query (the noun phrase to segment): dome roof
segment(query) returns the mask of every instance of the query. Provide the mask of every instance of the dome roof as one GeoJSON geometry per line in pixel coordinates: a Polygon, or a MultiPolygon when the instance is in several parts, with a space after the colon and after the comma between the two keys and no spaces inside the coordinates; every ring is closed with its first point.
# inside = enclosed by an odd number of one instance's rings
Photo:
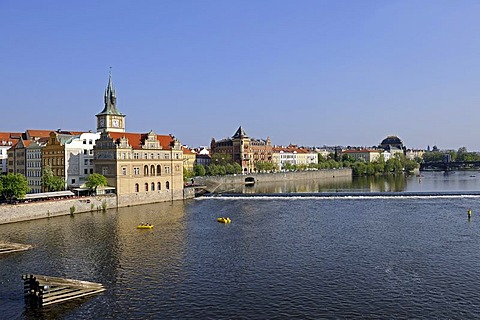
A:
{"type": "Polygon", "coordinates": [[[381,142],[380,146],[383,147],[391,146],[394,147],[401,148],[403,147],[403,143],[401,139],[399,137],[395,136],[388,136],[381,142]]]}

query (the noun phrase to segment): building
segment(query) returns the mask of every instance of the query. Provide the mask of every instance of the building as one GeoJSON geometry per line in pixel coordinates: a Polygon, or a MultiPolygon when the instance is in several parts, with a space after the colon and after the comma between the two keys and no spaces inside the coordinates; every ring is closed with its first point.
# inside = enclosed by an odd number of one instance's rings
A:
{"type": "Polygon", "coordinates": [[[370,162],[372,162],[377,161],[384,152],[384,150],[380,149],[347,149],[349,150],[344,150],[342,151],[342,155],[347,155],[351,157],[357,161],[370,162]]]}
{"type": "Polygon", "coordinates": [[[310,150],[306,148],[300,148],[291,144],[290,146],[286,147],[279,146],[273,147],[273,152],[272,159],[273,157],[273,162],[277,164],[278,168],[284,169],[287,163],[291,165],[300,166],[307,166],[311,164],[318,164],[318,153],[310,150]]]}
{"type": "Polygon", "coordinates": [[[183,155],[183,167],[185,171],[191,172],[194,170],[194,166],[196,161],[196,153],[187,147],[182,147],[183,155]]]}
{"type": "Polygon", "coordinates": [[[128,133],[125,129],[125,116],[118,111],[116,95],[110,75],[104,98],[104,109],[97,116],[97,129],[101,134],[94,147],[93,172],[101,174],[107,178],[108,186],[114,188],[120,205],[128,203],[130,204],[150,202],[158,202],[179,199],[183,199],[183,153],[181,143],[172,135],[159,135],[152,130],[147,133],[128,133]]]}
{"type": "Polygon", "coordinates": [[[8,166],[7,171],[13,173],[20,173],[26,175],[27,168],[26,153],[26,148],[30,143],[32,141],[36,141],[40,139],[49,137],[51,130],[27,130],[23,133],[19,134],[17,140],[8,151],[8,166]]]}
{"type": "Polygon", "coordinates": [[[76,146],[80,136],[82,136],[83,132],[64,131],[58,130],[50,132],[49,138],[46,144],[42,149],[42,171],[48,167],[52,170],[53,175],[60,177],[65,181],[65,186],[66,188],[70,186],[70,179],[69,174],[73,174],[76,178],[75,169],[69,171],[70,165],[73,169],[76,166],[75,161],[75,157],[77,149],[76,146]]]}
{"type": "MultiPolygon", "coordinates": [[[[1,132],[0,133],[0,174],[5,174],[9,172],[8,169],[8,151],[17,143],[21,136],[21,133],[1,132]]],[[[12,160],[12,164],[13,166],[13,162],[12,160]]]]}
{"type": "Polygon", "coordinates": [[[230,156],[233,162],[241,164],[243,174],[254,172],[256,171],[255,166],[256,162],[268,162],[273,163],[271,142],[269,138],[265,139],[266,140],[249,138],[241,126],[240,126],[233,136],[219,141],[212,139],[210,151],[212,156],[216,154],[226,154],[230,156]]]}
{"type": "Polygon", "coordinates": [[[65,144],[65,152],[66,174],[65,178],[67,185],[67,189],[83,187],[87,180],[88,176],[94,173],[94,168],[93,164],[94,156],[93,151],[96,141],[100,137],[100,133],[85,132],[78,135],[76,135],[65,144]]]}
{"type": "Polygon", "coordinates": [[[201,147],[197,149],[196,150],[196,155],[195,164],[201,165],[205,167],[209,165],[211,162],[210,151],[205,147],[201,147]]]}
{"type": "Polygon", "coordinates": [[[116,99],[117,101],[116,93],[112,82],[111,75],[110,73],[108,84],[105,90],[104,99],[104,109],[100,113],[96,115],[97,119],[97,132],[125,132],[125,115],[119,112],[117,108],[116,99]]]}
{"type": "Polygon", "coordinates": [[[40,138],[33,141],[27,140],[28,144],[27,144],[25,149],[26,157],[26,173],[25,173],[28,183],[30,189],[29,193],[38,193],[42,192],[42,149],[47,143],[49,138],[40,138]]]}

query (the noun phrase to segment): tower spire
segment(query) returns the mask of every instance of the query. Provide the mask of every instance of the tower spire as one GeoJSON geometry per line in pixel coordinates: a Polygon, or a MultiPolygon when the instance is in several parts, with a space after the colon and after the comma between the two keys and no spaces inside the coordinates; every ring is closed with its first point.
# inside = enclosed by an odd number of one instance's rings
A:
{"type": "Polygon", "coordinates": [[[116,93],[115,89],[113,85],[111,72],[111,68],[110,66],[109,74],[109,78],[107,86],[105,90],[104,97],[104,108],[100,114],[108,114],[121,115],[121,114],[118,110],[116,104],[116,93]]]}

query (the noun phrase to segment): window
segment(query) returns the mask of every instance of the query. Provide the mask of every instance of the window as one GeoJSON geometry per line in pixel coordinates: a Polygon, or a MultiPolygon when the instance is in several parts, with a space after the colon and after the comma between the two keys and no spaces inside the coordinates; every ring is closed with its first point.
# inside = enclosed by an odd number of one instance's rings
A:
{"type": "Polygon", "coordinates": [[[166,166],[165,169],[165,173],[168,174],[169,174],[170,170],[170,167],[166,166]]]}
{"type": "Polygon", "coordinates": [[[166,181],[166,189],[169,190],[170,188],[170,186],[169,181],[166,181]]]}
{"type": "Polygon", "coordinates": [[[139,154],[138,153],[134,153],[134,159],[139,159],[139,154]]]}
{"type": "Polygon", "coordinates": [[[86,149],[83,150],[84,155],[87,155],[88,154],[88,150],[86,149]]]}
{"type": "Polygon", "coordinates": [[[84,159],[84,165],[88,165],[88,159],[84,159]]]}
{"type": "Polygon", "coordinates": [[[157,176],[161,175],[161,166],[159,165],[157,165],[157,176]]]}
{"type": "Polygon", "coordinates": [[[135,184],[135,192],[139,192],[139,184],[137,184],[139,183],[135,184]]]}
{"type": "Polygon", "coordinates": [[[93,168],[90,169],[90,174],[93,174],[93,168]]]}
{"type": "Polygon", "coordinates": [[[135,167],[133,168],[134,174],[135,175],[139,175],[140,173],[140,168],[139,167],[135,167]]]}
{"type": "Polygon", "coordinates": [[[145,183],[145,191],[148,191],[148,183],[145,183]]]}
{"type": "Polygon", "coordinates": [[[160,192],[161,188],[161,184],[159,181],[157,184],[157,190],[159,190],[160,192]]]}
{"type": "Polygon", "coordinates": [[[88,174],[88,169],[84,169],[84,174],[88,174]]]}
{"type": "Polygon", "coordinates": [[[122,175],[127,175],[127,168],[126,167],[122,167],[122,175]]]}
{"type": "Polygon", "coordinates": [[[144,176],[148,176],[148,167],[146,164],[144,167],[144,176]]]}
{"type": "Polygon", "coordinates": [[[150,173],[153,177],[155,174],[155,169],[154,165],[151,165],[150,169],[150,173]]]}
{"type": "Polygon", "coordinates": [[[151,184],[151,191],[155,191],[155,184],[153,181],[151,184]]]}
{"type": "Polygon", "coordinates": [[[108,167],[102,167],[102,175],[104,175],[104,176],[108,174],[108,167]]]}
{"type": "Polygon", "coordinates": [[[90,146],[91,145],[93,144],[93,143],[91,139],[89,141],[90,146]]]}
{"type": "Polygon", "coordinates": [[[72,184],[75,183],[75,179],[71,179],[71,182],[72,184]]]}

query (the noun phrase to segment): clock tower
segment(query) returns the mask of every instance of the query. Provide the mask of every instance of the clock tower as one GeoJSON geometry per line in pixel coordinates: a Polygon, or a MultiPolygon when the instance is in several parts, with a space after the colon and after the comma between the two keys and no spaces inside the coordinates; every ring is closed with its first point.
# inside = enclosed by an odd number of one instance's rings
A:
{"type": "Polygon", "coordinates": [[[97,119],[97,132],[125,132],[125,115],[120,113],[117,108],[116,101],[116,95],[115,90],[113,86],[110,72],[107,88],[105,89],[104,102],[104,109],[100,113],[96,115],[97,119]]]}

